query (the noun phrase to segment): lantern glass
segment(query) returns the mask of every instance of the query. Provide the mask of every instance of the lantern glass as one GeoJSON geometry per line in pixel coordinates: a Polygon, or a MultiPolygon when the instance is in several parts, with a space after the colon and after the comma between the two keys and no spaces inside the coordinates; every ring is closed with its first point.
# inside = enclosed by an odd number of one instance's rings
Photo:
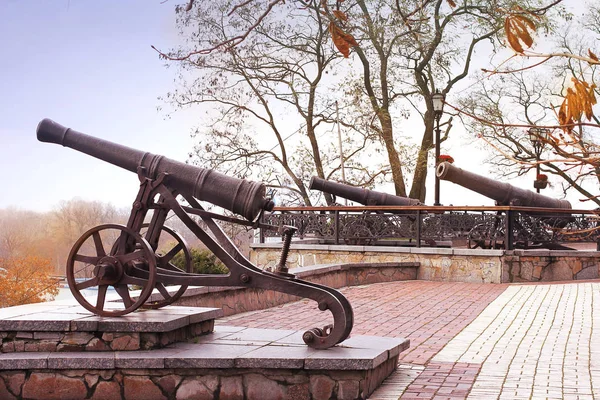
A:
{"type": "Polygon", "coordinates": [[[444,95],[438,91],[436,91],[436,93],[432,95],[432,99],[434,112],[441,114],[443,112],[444,102],[444,95]]]}
{"type": "Polygon", "coordinates": [[[532,143],[537,143],[539,140],[540,142],[540,136],[539,138],[540,130],[537,128],[533,127],[528,130],[529,138],[532,143]]]}

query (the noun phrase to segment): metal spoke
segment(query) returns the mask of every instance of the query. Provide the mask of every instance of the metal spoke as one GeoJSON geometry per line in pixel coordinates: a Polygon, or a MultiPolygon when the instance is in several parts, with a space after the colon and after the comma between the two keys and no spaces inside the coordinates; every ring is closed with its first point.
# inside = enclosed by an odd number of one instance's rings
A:
{"type": "Polygon", "coordinates": [[[102,257],[106,256],[106,254],[99,232],[94,232],[92,235],[96,250],[98,257],[102,257]]]}
{"type": "Polygon", "coordinates": [[[96,306],[97,309],[102,310],[104,309],[104,305],[107,291],[108,285],[100,285],[98,288],[98,294],[96,306]]]}
{"type": "Polygon", "coordinates": [[[165,300],[166,299],[167,299],[171,297],[171,296],[166,288],[162,283],[158,282],[156,285],[156,287],[165,300]]]}
{"type": "Polygon", "coordinates": [[[147,279],[140,278],[128,275],[123,275],[122,279],[120,281],[121,283],[126,284],[131,284],[140,286],[144,287],[148,283],[147,279]]]}
{"type": "Polygon", "coordinates": [[[161,267],[160,267],[159,271],[162,270],[179,273],[187,274],[187,272],[183,270],[171,263],[161,263],[161,267]]]}
{"type": "Polygon", "coordinates": [[[140,259],[144,257],[144,252],[143,250],[140,250],[124,255],[118,257],[120,262],[123,264],[125,264],[131,261],[136,259],[140,259]]]}
{"type": "Polygon", "coordinates": [[[119,284],[121,285],[116,285],[115,288],[116,291],[120,296],[123,300],[125,307],[125,308],[129,308],[133,303],[133,302],[130,296],[128,286],[123,284],[119,284]]]}
{"type": "Polygon", "coordinates": [[[177,245],[161,258],[163,259],[161,260],[168,261],[166,262],[171,261],[172,258],[179,252],[183,249],[183,247],[180,242],[177,245]]]}
{"type": "Polygon", "coordinates": [[[80,291],[97,285],[99,281],[99,277],[95,277],[93,278],[83,282],[81,282],[75,285],[76,289],[80,291]]]}
{"type": "Polygon", "coordinates": [[[99,259],[99,257],[89,256],[77,254],[74,258],[76,262],[77,261],[89,264],[95,265],[96,263],[99,259]]]}

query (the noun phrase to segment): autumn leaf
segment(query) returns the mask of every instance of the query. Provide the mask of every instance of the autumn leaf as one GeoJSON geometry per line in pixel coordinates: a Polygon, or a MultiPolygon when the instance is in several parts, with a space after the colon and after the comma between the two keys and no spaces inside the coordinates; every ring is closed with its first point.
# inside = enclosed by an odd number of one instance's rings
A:
{"type": "Polygon", "coordinates": [[[339,10],[334,10],[333,13],[333,15],[337,18],[342,21],[347,21],[348,18],[346,14],[343,12],[339,10]]]}
{"type": "Polygon", "coordinates": [[[352,35],[345,32],[340,28],[332,22],[329,23],[329,29],[333,42],[338,50],[347,58],[349,55],[351,46],[356,46],[358,45],[356,41],[352,35]]]}
{"type": "Polygon", "coordinates": [[[597,103],[594,90],[597,86],[594,84],[590,85],[586,82],[582,81],[572,77],[573,87],[568,88],[562,104],[561,105],[558,114],[558,118],[560,125],[566,126],[562,129],[569,133],[574,127],[565,125],[573,125],[575,121],[581,121],[583,117],[589,120],[593,117],[593,111],[592,107],[597,103]]]}
{"type": "Polygon", "coordinates": [[[598,57],[590,50],[592,49],[588,49],[588,54],[591,59],[597,62],[599,61],[598,57]]]}
{"type": "Polygon", "coordinates": [[[505,18],[504,26],[508,44],[516,53],[523,53],[524,50],[523,45],[528,48],[533,45],[533,39],[531,36],[530,31],[535,32],[536,28],[535,23],[527,16],[523,15],[524,11],[519,7],[515,13],[512,13],[505,18]]]}
{"type": "Polygon", "coordinates": [[[456,7],[456,3],[452,0],[447,0],[447,1],[450,6],[450,7],[454,8],[456,7]]]}

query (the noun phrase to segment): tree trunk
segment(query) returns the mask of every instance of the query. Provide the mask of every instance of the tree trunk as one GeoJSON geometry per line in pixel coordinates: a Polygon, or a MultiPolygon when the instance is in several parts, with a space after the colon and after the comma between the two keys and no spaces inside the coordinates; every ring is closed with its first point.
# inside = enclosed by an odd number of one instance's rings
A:
{"type": "MultiPolygon", "coordinates": [[[[322,161],[320,157],[320,151],[314,128],[313,121],[312,112],[312,108],[310,108],[309,113],[307,120],[307,135],[309,139],[311,145],[313,158],[317,175],[320,178],[325,179],[325,176],[323,168],[322,161]]],[[[323,192],[324,197],[327,205],[331,205],[334,203],[332,194],[327,193],[323,192]]],[[[311,98],[310,107],[312,107],[314,103],[313,98],[311,98]]]]}
{"type": "Polygon", "coordinates": [[[381,125],[382,135],[386,148],[387,152],[396,194],[398,196],[406,197],[406,189],[403,176],[402,167],[399,155],[395,147],[393,133],[392,121],[388,109],[380,109],[378,113],[379,120],[381,125]]]}
{"type": "Polygon", "coordinates": [[[427,110],[424,117],[425,129],[420,149],[418,154],[413,181],[409,197],[412,198],[417,199],[424,203],[426,196],[426,184],[425,186],[428,170],[428,155],[430,150],[433,146],[434,119],[432,110],[427,110]]]}

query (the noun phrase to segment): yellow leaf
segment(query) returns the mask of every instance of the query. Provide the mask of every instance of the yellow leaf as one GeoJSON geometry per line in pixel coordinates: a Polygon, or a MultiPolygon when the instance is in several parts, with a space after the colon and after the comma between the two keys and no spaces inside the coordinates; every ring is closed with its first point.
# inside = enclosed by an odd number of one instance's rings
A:
{"type": "MultiPolygon", "coordinates": [[[[567,88],[566,94],[559,110],[558,114],[559,124],[564,125],[572,124],[575,122],[581,122],[582,118],[584,117],[589,120],[593,117],[593,107],[597,102],[594,91],[597,86],[594,84],[590,85],[586,82],[582,81],[572,77],[573,87],[567,88]]],[[[568,133],[572,133],[573,127],[563,127],[563,130],[568,133]]]]}

